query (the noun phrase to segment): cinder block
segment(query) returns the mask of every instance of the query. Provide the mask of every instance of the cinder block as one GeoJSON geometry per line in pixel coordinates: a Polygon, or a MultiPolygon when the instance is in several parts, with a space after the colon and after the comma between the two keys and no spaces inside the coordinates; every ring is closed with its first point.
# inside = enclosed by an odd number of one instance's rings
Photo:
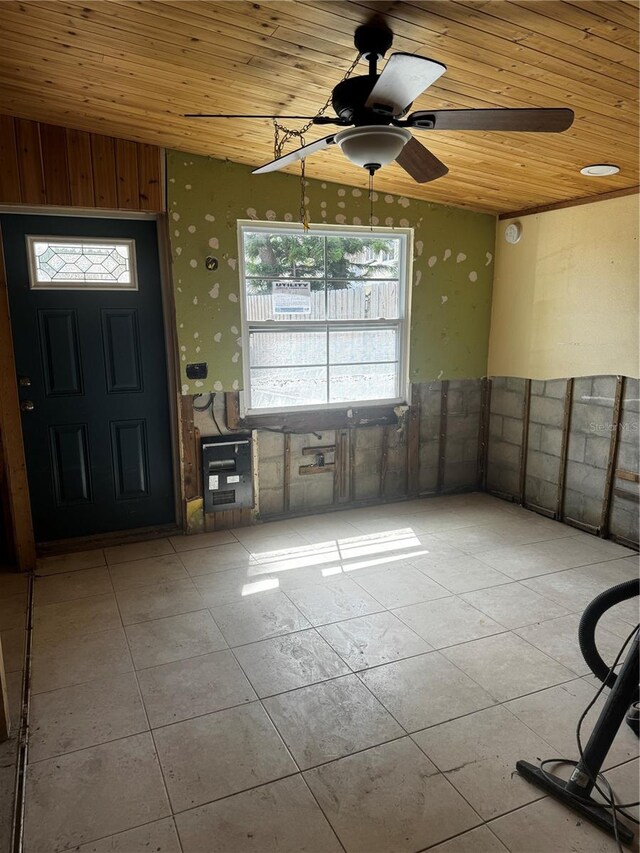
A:
{"type": "Polygon", "coordinates": [[[586,497],[591,497],[601,502],[604,494],[605,474],[604,470],[584,464],[569,462],[567,466],[566,479],[567,488],[576,490],[586,497]]]}
{"type": "Polygon", "coordinates": [[[258,461],[258,480],[260,490],[274,488],[282,488],[284,473],[284,463],[282,457],[274,460],[267,459],[258,461]]]}
{"type": "Polygon", "coordinates": [[[596,405],[602,405],[606,407],[613,407],[616,385],[616,376],[597,376],[593,377],[592,394],[592,402],[596,405]]]}
{"type": "Polygon", "coordinates": [[[536,422],[553,426],[561,426],[563,422],[564,412],[564,404],[562,400],[548,397],[536,397],[531,399],[530,418],[536,422]]]}
{"type": "Polygon", "coordinates": [[[515,418],[522,418],[523,412],[523,406],[524,398],[522,394],[507,390],[497,389],[491,393],[491,413],[504,415],[515,418]]]}
{"type": "Polygon", "coordinates": [[[492,413],[491,412],[489,419],[489,434],[491,438],[501,439],[502,435],[503,425],[503,420],[502,416],[492,413]]]}
{"type": "Polygon", "coordinates": [[[420,429],[420,435],[421,443],[432,441],[437,442],[439,438],[440,421],[440,417],[429,416],[421,418],[420,429]]]}
{"type": "Polygon", "coordinates": [[[544,394],[545,382],[542,380],[532,380],[531,385],[531,392],[532,396],[543,396],[544,394]]]}
{"type": "Polygon", "coordinates": [[[640,469],[640,452],[637,442],[623,442],[621,441],[618,446],[617,463],[616,461],[617,468],[627,471],[638,473],[640,469]]]}
{"type": "Polygon", "coordinates": [[[535,450],[539,450],[540,448],[541,435],[542,431],[542,426],[539,424],[531,422],[529,425],[528,444],[529,448],[535,450]]]}
{"type": "Polygon", "coordinates": [[[610,447],[610,439],[598,436],[588,436],[586,439],[585,458],[584,460],[586,464],[592,465],[598,468],[607,469],[610,447]]]}
{"type": "Polygon", "coordinates": [[[464,438],[477,437],[479,433],[479,418],[473,415],[465,416],[456,415],[454,416],[449,416],[447,420],[446,430],[447,438],[451,437],[456,438],[464,438]]]}
{"type": "Polygon", "coordinates": [[[586,437],[583,435],[572,432],[569,433],[567,455],[567,459],[574,462],[583,462],[585,457],[586,437]]]}
{"type": "Polygon", "coordinates": [[[561,452],[562,437],[563,435],[562,429],[558,429],[553,427],[543,426],[542,429],[540,443],[540,450],[544,453],[550,454],[559,457],[561,452]]]}
{"type": "Polygon", "coordinates": [[[517,445],[508,444],[502,441],[496,441],[490,440],[489,445],[488,458],[490,464],[494,464],[500,466],[519,468],[520,460],[520,449],[517,445]]]}
{"type": "Polygon", "coordinates": [[[284,511],[283,500],[283,491],[280,489],[266,489],[260,488],[259,495],[260,516],[263,517],[276,514],[280,514],[284,511]]]}
{"type": "Polygon", "coordinates": [[[593,377],[579,377],[574,379],[573,396],[573,400],[577,402],[585,399],[588,404],[592,395],[593,377]]]}
{"type": "Polygon", "coordinates": [[[554,484],[558,482],[559,478],[559,459],[560,458],[536,451],[530,450],[527,457],[527,474],[531,476],[554,484]]]}
{"type": "Polygon", "coordinates": [[[544,396],[549,397],[556,398],[564,400],[565,396],[566,396],[567,380],[563,379],[559,379],[555,380],[547,380],[545,383],[545,387],[544,396]]]}
{"type": "Polygon", "coordinates": [[[448,439],[445,450],[445,465],[456,464],[464,462],[467,463],[473,463],[477,462],[478,451],[477,442],[460,439],[448,439]]]}
{"type": "Polygon", "coordinates": [[[282,458],[284,451],[284,435],[266,431],[258,431],[257,435],[258,451],[258,458],[260,461],[268,459],[282,458]]]}
{"type": "Polygon", "coordinates": [[[503,440],[516,445],[521,445],[523,433],[523,423],[522,419],[503,417],[502,438],[503,440]]]}
{"type": "Polygon", "coordinates": [[[622,498],[614,496],[611,509],[610,518],[610,529],[611,533],[625,538],[637,543],[639,538],[639,515],[635,504],[622,498]]]}
{"type": "Polygon", "coordinates": [[[604,432],[609,429],[611,422],[612,409],[608,410],[585,403],[574,401],[571,413],[571,431],[586,434],[595,434],[599,432],[604,432]]]}
{"type": "Polygon", "coordinates": [[[519,485],[519,471],[499,465],[494,465],[489,467],[487,475],[487,485],[488,489],[500,492],[504,494],[515,496],[518,495],[519,485]]]}
{"type": "Polygon", "coordinates": [[[458,462],[447,466],[445,470],[444,485],[444,490],[452,490],[475,487],[477,483],[477,465],[473,462],[468,461],[466,462],[458,462]]]}
{"type": "Polygon", "coordinates": [[[430,464],[432,465],[423,465],[420,470],[420,480],[419,487],[421,492],[425,492],[434,491],[436,487],[438,470],[437,465],[430,464]]]}
{"type": "Polygon", "coordinates": [[[512,377],[506,377],[506,386],[507,390],[515,392],[521,395],[524,395],[525,388],[525,384],[526,380],[524,378],[512,377]]]}
{"type": "Polygon", "coordinates": [[[527,476],[525,487],[525,502],[527,502],[543,508],[555,511],[557,502],[557,485],[534,477],[527,476]]]}
{"type": "Polygon", "coordinates": [[[377,498],[379,493],[379,478],[378,474],[362,473],[359,472],[356,476],[355,485],[356,500],[364,500],[377,498]]]}
{"type": "Polygon", "coordinates": [[[623,401],[623,411],[636,413],[640,412],[640,380],[632,378],[626,378],[623,401]]]}

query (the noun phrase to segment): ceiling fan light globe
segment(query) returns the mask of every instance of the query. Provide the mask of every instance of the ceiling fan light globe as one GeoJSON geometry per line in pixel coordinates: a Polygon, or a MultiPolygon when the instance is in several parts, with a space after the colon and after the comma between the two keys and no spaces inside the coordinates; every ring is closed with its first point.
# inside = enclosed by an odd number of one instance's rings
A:
{"type": "Polygon", "coordinates": [[[377,126],[373,125],[350,128],[336,134],[335,141],[341,148],[346,157],[354,164],[368,169],[381,167],[391,162],[397,158],[406,144],[411,138],[411,134],[407,129],[390,126],[377,126]]]}

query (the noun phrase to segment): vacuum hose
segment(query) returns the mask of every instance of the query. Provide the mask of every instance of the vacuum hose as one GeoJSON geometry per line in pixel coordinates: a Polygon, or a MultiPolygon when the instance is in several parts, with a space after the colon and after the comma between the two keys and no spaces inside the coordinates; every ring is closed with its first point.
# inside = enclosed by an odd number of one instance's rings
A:
{"type": "Polygon", "coordinates": [[[617,604],[640,594],[640,579],[633,579],[617,585],[606,590],[596,597],[586,608],[580,620],[578,636],[580,648],[585,661],[596,677],[608,687],[612,687],[618,677],[614,672],[609,673],[610,667],[603,660],[599,653],[595,639],[595,632],[598,621],[605,612],[617,604]]]}

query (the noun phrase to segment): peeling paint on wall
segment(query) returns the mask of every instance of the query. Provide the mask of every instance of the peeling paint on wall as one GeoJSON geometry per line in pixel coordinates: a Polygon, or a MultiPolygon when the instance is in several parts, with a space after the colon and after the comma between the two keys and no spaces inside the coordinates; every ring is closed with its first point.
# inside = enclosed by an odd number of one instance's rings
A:
{"type": "MultiPolygon", "coordinates": [[[[170,230],[183,394],[239,389],[243,384],[241,351],[237,227],[238,218],[290,223],[298,220],[300,182],[295,176],[275,173],[254,177],[247,166],[169,150],[167,157],[170,230]],[[208,380],[199,385],[185,376],[187,363],[208,362],[208,380]],[[204,264],[208,255],[218,259],[217,270],[208,270],[204,264]]],[[[474,378],[486,375],[493,270],[492,255],[495,239],[495,217],[390,194],[375,195],[374,224],[414,228],[414,245],[410,355],[410,380],[415,383],[437,379],[474,378]]],[[[319,181],[307,181],[305,201],[311,223],[369,225],[369,199],[366,191],[319,181]]],[[[363,170],[363,188],[367,178],[363,170]]]]}

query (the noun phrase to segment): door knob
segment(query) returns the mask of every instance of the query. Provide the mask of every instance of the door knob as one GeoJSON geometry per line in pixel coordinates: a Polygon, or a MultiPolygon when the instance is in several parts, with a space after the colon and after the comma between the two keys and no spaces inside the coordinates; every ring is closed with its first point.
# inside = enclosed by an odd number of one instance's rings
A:
{"type": "Polygon", "coordinates": [[[18,381],[19,386],[22,387],[30,387],[31,385],[31,381],[30,377],[24,376],[19,376],[18,381]]]}
{"type": "Polygon", "coordinates": [[[33,411],[35,407],[33,402],[30,400],[24,400],[20,405],[21,410],[26,412],[31,411],[33,411]]]}

